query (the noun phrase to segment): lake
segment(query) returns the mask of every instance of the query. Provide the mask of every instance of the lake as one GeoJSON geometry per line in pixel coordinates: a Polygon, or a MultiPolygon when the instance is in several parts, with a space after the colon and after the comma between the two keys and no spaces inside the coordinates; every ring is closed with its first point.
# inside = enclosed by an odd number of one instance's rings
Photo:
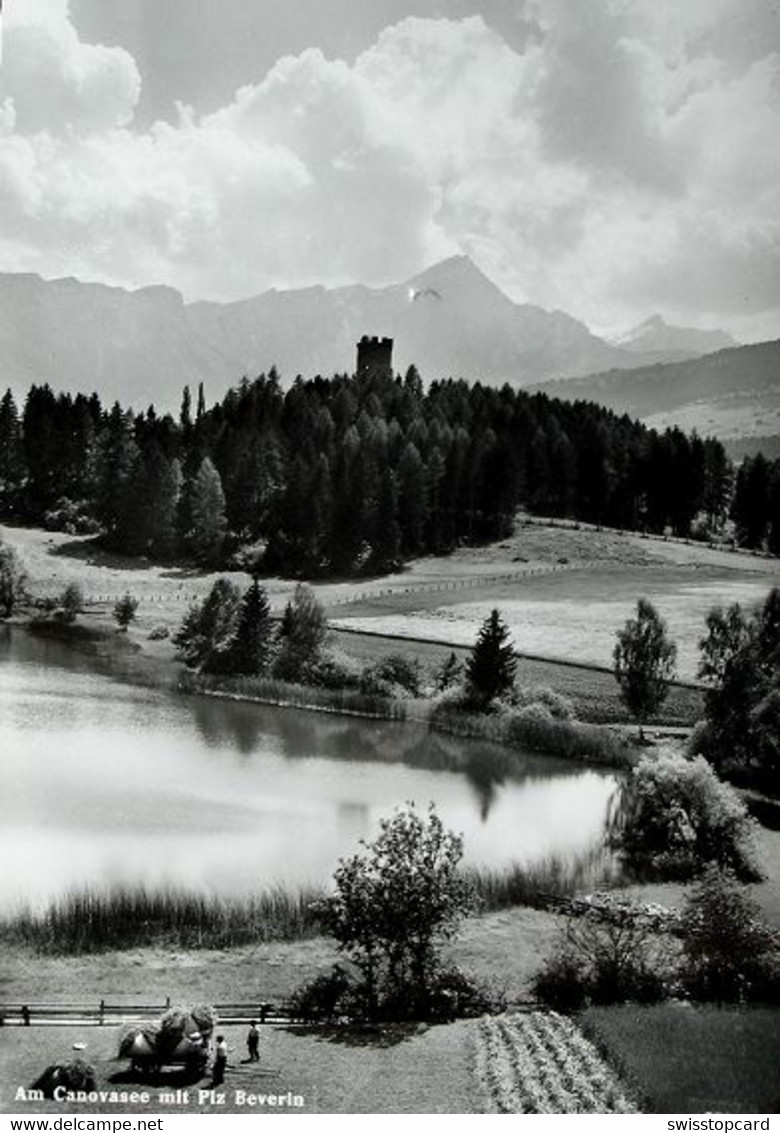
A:
{"type": "Polygon", "coordinates": [[[324,883],[340,856],[354,852],[360,839],[375,836],[380,819],[408,800],[424,807],[433,800],[447,827],[464,835],[466,862],[494,867],[586,851],[599,840],[616,782],[615,774],[528,754],[510,752],[495,745],[432,734],[420,725],[379,722],[165,693],[122,683],[94,670],[88,657],[56,641],[37,638],[13,627],[0,627],[0,859],[5,865],[0,878],[0,909],[6,912],[25,902],[36,905],[80,887],[143,883],[153,887],[184,887],[227,895],[242,895],[276,884],[324,883]]]}

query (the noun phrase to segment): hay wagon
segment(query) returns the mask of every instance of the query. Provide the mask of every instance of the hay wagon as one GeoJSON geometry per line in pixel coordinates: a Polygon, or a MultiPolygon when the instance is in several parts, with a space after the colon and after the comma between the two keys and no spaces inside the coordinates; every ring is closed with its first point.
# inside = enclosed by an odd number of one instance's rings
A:
{"type": "Polygon", "coordinates": [[[216,1022],[216,1014],[210,1006],[190,1009],[170,1008],[158,1022],[127,1028],[120,1041],[119,1057],[129,1058],[132,1072],[147,1078],[157,1076],[164,1068],[183,1068],[193,1080],[205,1076],[209,1058],[209,1044],[216,1022]]]}

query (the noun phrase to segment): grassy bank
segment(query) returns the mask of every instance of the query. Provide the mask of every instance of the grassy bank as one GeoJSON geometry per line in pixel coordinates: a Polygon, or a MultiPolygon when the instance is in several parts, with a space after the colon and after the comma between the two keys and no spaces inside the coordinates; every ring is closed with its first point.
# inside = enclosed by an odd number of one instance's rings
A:
{"type": "Polygon", "coordinates": [[[404,720],[407,716],[407,702],[377,695],[368,694],[352,688],[340,688],[332,689],[292,683],[264,677],[230,676],[215,675],[185,671],[179,677],[178,690],[185,693],[210,695],[274,705],[360,716],[371,719],[404,720]]]}
{"type": "Polygon", "coordinates": [[[443,703],[437,706],[431,714],[430,727],[435,730],[461,737],[479,739],[551,755],[579,762],[621,768],[633,767],[637,754],[627,739],[604,726],[557,718],[539,713],[520,710],[486,715],[466,712],[450,704],[443,703]]]}

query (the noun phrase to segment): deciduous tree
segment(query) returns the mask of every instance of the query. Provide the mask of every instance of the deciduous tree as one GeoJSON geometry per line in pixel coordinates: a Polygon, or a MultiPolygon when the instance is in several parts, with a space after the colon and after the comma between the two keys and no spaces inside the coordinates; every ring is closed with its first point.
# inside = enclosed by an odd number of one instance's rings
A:
{"type": "Polygon", "coordinates": [[[666,626],[651,603],[645,597],[638,600],[636,618],[627,620],[623,629],[619,630],[613,655],[615,676],[620,688],[621,697],[631,715],[639,722],[641,740],[643,737],[643,725],[658,709],[668,695],[669,683],[673,676],[676,656],[676,646],[667,636],[666,626]]]}
{"type": "Polygon", "coordinates": [[[372,844],[363,843],[362,852],[340,862],[334,876],[336,893],[324,906],[325,923],[341,949],[347,953],[363,974],[369,1003],[376,1009],[389,1009],[398,1014],[425,1015],[435,978],[441,944],[454,935],[460,919],[470,907],[469,890],[458,868],[463,853],[462,838],[446,830],[432,804],[425,819],[411,805],[381,822],[380,833],[372,844]]]}

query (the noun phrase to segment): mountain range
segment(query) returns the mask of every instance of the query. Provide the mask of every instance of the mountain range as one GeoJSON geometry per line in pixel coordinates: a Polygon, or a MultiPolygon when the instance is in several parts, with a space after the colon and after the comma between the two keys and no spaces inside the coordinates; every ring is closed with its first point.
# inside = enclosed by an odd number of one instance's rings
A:
{"type": "Polygon", "coordinates": [[[612,344],[645,356],[655,353],[659,355],[658,361],[682,360],[689,357],[707,354],[740,345],[729,334],[721,330],[705,330],[669,325],[660,314],[655,314],[637,326],[609,340],[612,344]],[[671,357],[675,352],[679,355],[678,360],[671,357]]]}
{"type": "Polygon", "coordinates": [[[402,374],[413,362],[425,380],[449,377],[538,389],[557,397],[597,401],[660,428],[673,424],[732,440],[780,434],[780,341],[740,347],[723,331],[674,327],[657,314],[611,341],[598,337],[583,323],[561,311],[513,302],[465,256],[456,256],[398,284],[377,288],[355,285],[331,289],[319,286],[295,290],[272,290],[242,301],[186,303],[179,292],[163,285],[130,290],[71,279],[45,280],[34,274],[0,274],[0,391],[9,386],[21,401],[31,384],[48,382],[55,390],[98,392],[105,404],[116,400],[140,410],[153,403],[159,411],[177,411],[183,387],[203,383],[209,403],[221,397],[229,387],[276,366],[283,379],[354,371],[356,342],[364,333],[394,338],[394,369],[402,374]]]}
{"type": "Polygon", "coordinates": [[[597,337],[581,322],[562,312],[513,302],[465,256],[452,257],[401,283],[376,289],[358,285],[332,289],[316,286],[298,290],[271,290],[252,298],[227,303],[201,302],[186,304],[178,291],[160,285],[133,291],[68,278],[48,281],[31,274],[0,274],[0,383],[23,397],[30,384],[47,382],[57,390],[96,390],[105,401],[119,400],[140,410],[153,402],[158,409],[177,408],[183,386],[203,382],[210,401],[245,376],[253,377],[275,365],[283,378],[353,371],[356,341],[365,333],[394,338],[394,368],[401,373],[413,362],[426,380],[451,376],[497,384],[508,381],[517,386],[600,371],[631,368],[701,352],[683,348],[690,332],[667,328],[668,347],[657,329],[635,334],[622,346],[597,337]]]}

